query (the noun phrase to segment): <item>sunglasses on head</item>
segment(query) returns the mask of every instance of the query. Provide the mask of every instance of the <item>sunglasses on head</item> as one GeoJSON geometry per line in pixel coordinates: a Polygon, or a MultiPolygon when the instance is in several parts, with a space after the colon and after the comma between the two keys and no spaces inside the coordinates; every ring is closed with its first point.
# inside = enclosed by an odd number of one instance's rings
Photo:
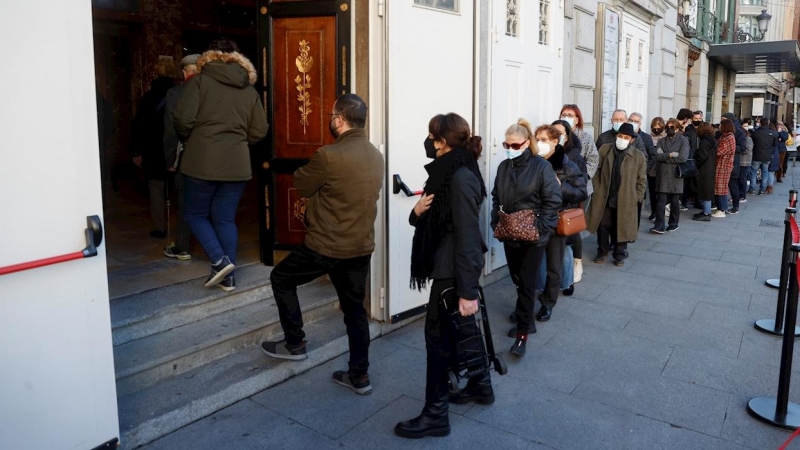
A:
{"type": "Polygon", "coordinates": [[[521,143],[511,143],[503,142],[503,148],[507,150],[509,149],[518,150],[524,146],[525,142],[521,143]]]}

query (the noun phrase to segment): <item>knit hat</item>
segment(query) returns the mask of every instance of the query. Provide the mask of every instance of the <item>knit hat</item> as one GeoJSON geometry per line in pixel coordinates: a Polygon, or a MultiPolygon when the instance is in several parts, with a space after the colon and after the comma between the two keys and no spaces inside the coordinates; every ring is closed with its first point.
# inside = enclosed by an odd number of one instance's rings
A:
{"type": "Polygon", "coordinates": [[[182,69],[190,65],[196,65],[198,59],[199,59],[200,55],[198,54],[191,54],[183,57],[180,62],[180,66],[182,69]]]}
{"type": "Polygon", "coordinates": [[[728,119],[732,121],[735,121],[736,119],[735,115],[733,113],[729,112],[724,114],[723,113],[722,117],[728,119]]]}
{"type": "Polygon", "coordinates": [[[633,137],[633,138],[637,138],[638,136],[632,124],[628,123],[623,123],[625,124],[622,124],[617,134],[621,134],[633,137]]]}

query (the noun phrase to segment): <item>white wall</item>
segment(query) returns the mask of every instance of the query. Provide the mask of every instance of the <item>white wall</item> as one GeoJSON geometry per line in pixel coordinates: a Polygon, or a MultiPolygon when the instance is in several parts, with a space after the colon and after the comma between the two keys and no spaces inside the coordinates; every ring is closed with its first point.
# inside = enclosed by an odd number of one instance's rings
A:
{"type": "MultiPolygon", "coordinates": [[[[0,225],[0,267],[82,250],[87,215],[102,215],[94,78],[91,10],[89,1],[57,0],[45,3],[25,1],[5,2],[0,17],[0,41],[4,42],[4,68],[0,90],[0,117],[3,161],[0,165],[0,209],[4,217],[0,225]]],[[[0,277],[0,449],[90,449],[119,436],[104,247],[100,247],[99,256],[0,277]]]]}

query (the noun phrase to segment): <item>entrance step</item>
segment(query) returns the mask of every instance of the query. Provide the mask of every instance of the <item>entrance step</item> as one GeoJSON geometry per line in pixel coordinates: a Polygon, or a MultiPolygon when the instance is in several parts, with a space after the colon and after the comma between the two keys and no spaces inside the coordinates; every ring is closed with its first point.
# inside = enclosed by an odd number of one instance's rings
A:
{"type": "MultiPolygon", "coordinates": [[[[162,380],[146,389],[118,398],[122,445],[128,449],[139,447],[250,396],[339,356],[348,351],[348,342],[341,315],[337,313],[321,319],[304,327],[308,337],[309,358],[300,362],[281,361],[270,358],[263,354],[259,345],[253,345],[217,360],[175,376],[162,380]]],[[[386,332],[378,322],[370,322],[370,333],[372,340],[386,332]]]]}

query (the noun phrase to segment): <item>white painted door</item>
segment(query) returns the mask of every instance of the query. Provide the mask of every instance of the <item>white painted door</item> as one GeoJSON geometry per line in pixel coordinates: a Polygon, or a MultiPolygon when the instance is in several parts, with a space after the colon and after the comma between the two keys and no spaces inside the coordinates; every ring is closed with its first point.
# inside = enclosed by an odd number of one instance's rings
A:
{"type": "MultiPolygon", "coordinates": [[[[649,25],[634,17],[623,15],[619,58],[618,108],[625,109],[628,113],[637,112],[645,116],[647,112],[648,82],[650,34],[649,25]]],[[[649,123],[650,118],[644,117],[642,124],[649,123]]]]}
{"type": "MultiPolygon", "coordinates": [[[[494,0],[492,8],[491,65],[489,136],[485,150],[487,155],[488,191],[493,188],[498,166],[507,156],[502,146],[506,129],[520,118],[528,119],[534,127],[557,120],[562,104],[563,61],[561,56],[561,44],[563,40],[563,13],[557,0],[530,0],[522,1],[494,0]]],[[[487,264],[488,273],[507,264],[502,244],[495,239],[487,222],[487,242],[491,243],[487,264]]]]}
{"type": "Polygon", "coordinates": [[[409,287],[411,246],[414,230],[408,223],[408,217],[418,198],[392,193],[392,178],[396,173],[413,190],[421,190],[427,177],[424,165],[431,161],[426,158],[423,143],[427,137],[429,120],[436,114],[454,112],[472,122],[473,82],[473,2],[465,0],[407,0],[387,2],[388,38],[388,67],[384,68],[388,85],[387,113],[388,117],[386,142],[389,195],[387,240],[388,306],[390,320],[397,321],[406,312],[427,304],[427,292],[412,291],[409,287]],[[456,12],[436,8],[455,6],[456,12]]]}
{"type": "MultiPolygon", "coordinates": [[[[59,255],[77,253],[86,246],[85,231],[87,216],[102,215],[91,12],[89,1],[53,0],[45,6],[38,2],[7,2],[0,17],[0,41],[11,43],[4,49],[6,61],[13,61],[19,70],[4,70],[0,87],[0,121],[3,139],[0,172],[0,209],[4,218],[0,224],[0,268],[59,255]]],[[[94,448],[119,437],[105,254],[104,244],[96,256],[0,276],[0,449],[58,448],[84,450],[94,448]]]]}

